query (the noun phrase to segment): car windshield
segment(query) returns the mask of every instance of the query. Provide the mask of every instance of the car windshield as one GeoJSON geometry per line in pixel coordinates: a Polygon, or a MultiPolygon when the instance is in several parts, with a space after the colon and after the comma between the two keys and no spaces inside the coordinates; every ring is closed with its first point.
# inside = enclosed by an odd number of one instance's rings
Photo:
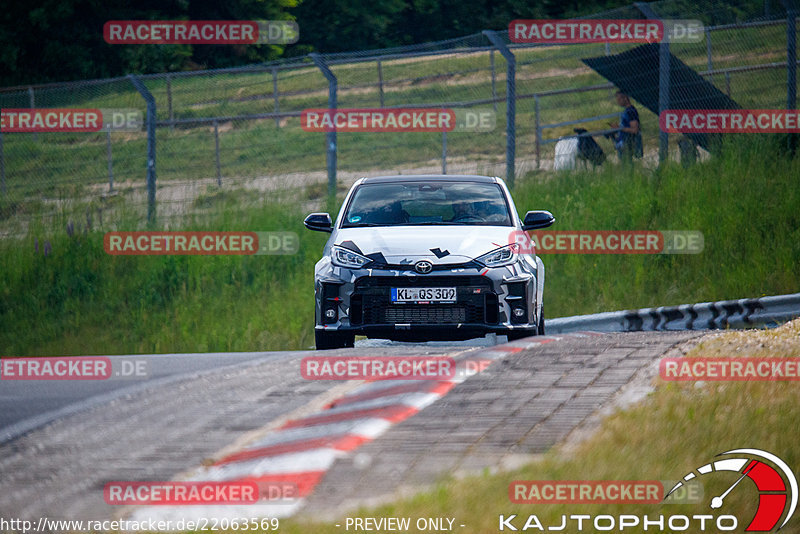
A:
{"type": "Polygon", "coordinates": [[[392,183],[362,184],[355,192],[346,211],[342,227],[347,228],[367,226],[424,225],[477,225],[512,226],[509,209],[501,189],[497,184],[473,182],[405,182],[392,183]]]}

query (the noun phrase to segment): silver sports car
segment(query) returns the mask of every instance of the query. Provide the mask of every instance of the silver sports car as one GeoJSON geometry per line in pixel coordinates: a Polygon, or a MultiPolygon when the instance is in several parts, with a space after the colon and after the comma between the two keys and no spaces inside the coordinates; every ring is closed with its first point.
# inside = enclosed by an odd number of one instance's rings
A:
{"type": "Polygon", "coordinates": [[[527,230],[549,227],[556,220],[548,211],[529,211],[521,221],[504,181],[495,177],[444,175],[374,177],[358,180],[349,191],[335,223],[327,213],[312,213],[303,222],[308,229],[332,233],[315,268],[315,334],[317,350],[353,346],[355,335],[406,341],[468,339],[495,332],[513,339],[544,333],[543,308],[544,265],[532,250],[520,246],[517,237],[527,230]]]}

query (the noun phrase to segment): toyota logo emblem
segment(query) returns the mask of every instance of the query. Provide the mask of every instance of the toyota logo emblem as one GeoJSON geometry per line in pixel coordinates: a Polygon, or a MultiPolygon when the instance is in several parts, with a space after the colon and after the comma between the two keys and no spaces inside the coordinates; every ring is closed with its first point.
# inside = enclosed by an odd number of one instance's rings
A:
{"type": "Polygon", "coordinates": [[[421,274],[427,274],[431,272],[433,268],[431,262],[423,260],[418,262],[414,265],[414,269],[421,274]]]}

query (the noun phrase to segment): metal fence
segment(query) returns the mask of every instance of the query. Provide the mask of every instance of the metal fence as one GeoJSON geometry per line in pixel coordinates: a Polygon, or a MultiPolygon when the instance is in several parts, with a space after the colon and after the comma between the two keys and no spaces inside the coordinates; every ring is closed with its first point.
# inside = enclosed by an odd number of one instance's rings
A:
{"type": "MultiPolygon", "coordinates": [[[[593,133],[608,131],[607,121],[620,111],[613,102],[613,86],[580,59],[614,55],[636,46],[632,44],[519,45],[511,43],[507,32],[488,31],[460,38],[405,47],[361,52],[313,55],[239,68],[146,75],[0,89],[0,108],[136,108],[146,112],[147,124],[142,132],[0,134],[0,232],[9,233],[32,217],[54,217],[69,211],[96,210],[110,219],[123,211],[148,220],[202,211],[221,192],[230,192],[235,203],[275,196],[301,202],[322,198],[361,176],[433,172],[472,173],[504,176],[512,185],[515,179],[552,168],[551,145],[579,124],[593,133]],[[481,110],[496,113],[496,127],[492,132],[310,133],[299,127],[302,109],[331,107],[346,108],[430,107],[481,110]]],[[[703,43],[670,43],[668,51],[747,108],[796,108],[796,14],[760,1],[748,10],[717,3],[695,8],[680,0],[665,0],[616,9],[586,17],[626,19],[659,18],[699,19],[706,25],[703,43]]],[[[647,166],[677,154],[666,133],[659,132],[657,115],[640,109],[647,166]]],[[[599,137],[602,149],[613,153],[613,145],[599,137]]]]}

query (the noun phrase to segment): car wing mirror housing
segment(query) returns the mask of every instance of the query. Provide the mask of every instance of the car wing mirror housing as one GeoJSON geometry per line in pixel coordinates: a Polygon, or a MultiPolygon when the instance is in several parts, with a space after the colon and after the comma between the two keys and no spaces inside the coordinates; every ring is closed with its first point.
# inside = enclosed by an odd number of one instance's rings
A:
{"type": "Polygon", "coordinates": [[[527,231],[549,227],[555,222],[555,217],[548,211],[539,210],[535,211],[528,211],[525,216],[523,222],[523,230],[527,231]]]}
{"type": "Polygon", "coordinates": [[[328,213],[312,213],[305,218],[304,223],[305,227],[311,230],[332,233],[333,229],[332,219],[328,213]]]}

